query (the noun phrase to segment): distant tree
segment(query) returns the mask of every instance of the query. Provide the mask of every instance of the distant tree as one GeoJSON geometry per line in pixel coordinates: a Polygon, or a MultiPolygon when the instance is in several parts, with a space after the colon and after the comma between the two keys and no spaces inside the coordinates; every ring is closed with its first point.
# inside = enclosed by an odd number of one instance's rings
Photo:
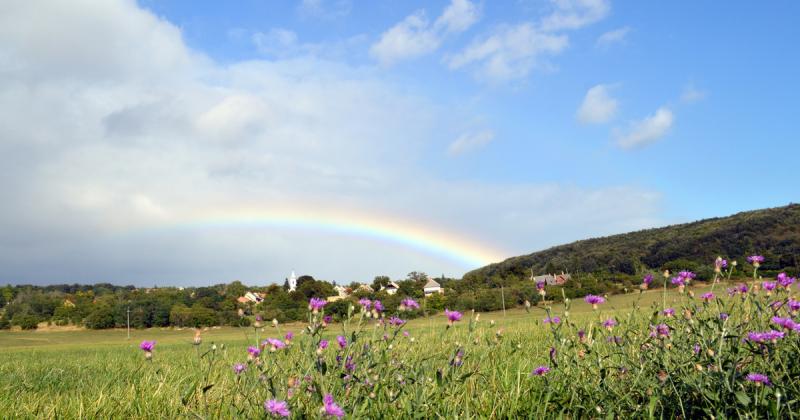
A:
{"type": "Polygon", "coordinates": [[[423,282],[427,282],[428,278],[428,275],[423,272],[413,271],[407,274],[407,280],[410,280],[418,283],[423,282]]]}
{"type": "Polygon", "coordinates": [[[16,325],[20,327],[24,330],[34,330],[38,328],[38,324],[40,320],[37,316],[30,314],[22,314],[15,316],[12,320],[12,324],[16,325]]]}
{"type": "Polygon", "coordinates": [[[108,305],[98,304],[87,317],[84,322],[87,328],[94,329],[102,329],[114,327],[114,314],[112,308],[108,305]]]}
{"type": "Polygon", "coordinates": [[[240,282],[241,281],[236,280],[226,286],[225,291],[226,296],[230,297],[234,297],[234,298],[242,296],[246,293],[247,287],[240,282]]]}
{"type": "Polygon", "coordinates": [[[308,275],[301,275],[301,276],[297,278],[297,288],[299,289],[301,285],[307,282],[315,282],[315,280],[312,276],[308,275]]]}
{"type": "Polygon", "coordinates": [[[381,275],[375,277],[373,281],[372,286],[374,290],[379,290],[387,285],[388,285],[391,280],[389,276],[381,275]]]}

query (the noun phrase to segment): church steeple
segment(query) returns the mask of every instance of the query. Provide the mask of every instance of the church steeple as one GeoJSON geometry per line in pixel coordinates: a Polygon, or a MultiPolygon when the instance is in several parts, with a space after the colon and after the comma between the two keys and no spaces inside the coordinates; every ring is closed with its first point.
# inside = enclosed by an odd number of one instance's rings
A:
{"type": "Polygon", "coordinates": [[[288,280],[289,288],[289,292],[292,292],[296,290],[297,286],[297,278],[294,270],[292,270],[291,274],[288,280]]]}

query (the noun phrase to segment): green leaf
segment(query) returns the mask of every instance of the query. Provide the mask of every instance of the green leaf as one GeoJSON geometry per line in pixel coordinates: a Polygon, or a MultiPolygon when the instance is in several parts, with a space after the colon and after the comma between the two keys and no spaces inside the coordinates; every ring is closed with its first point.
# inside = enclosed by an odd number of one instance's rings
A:
{"type": "Polygon", "coordinates": [[[742,405],[746,406],[750,404],[751,400],[749,396],[744,392],[740,391],[735,393],[735,395],[737,399],[742,405]]]}

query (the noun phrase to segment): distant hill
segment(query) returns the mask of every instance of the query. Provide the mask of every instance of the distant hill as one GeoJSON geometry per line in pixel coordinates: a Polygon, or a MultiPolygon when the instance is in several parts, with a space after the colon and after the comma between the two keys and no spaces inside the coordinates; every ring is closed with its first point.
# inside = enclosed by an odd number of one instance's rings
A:
{"type": "Polygon", "coordinates": [[[598,238],[582,240],[526,255],[515,257],[466,273],[464,279],[473,282],[485,282],[493,276],[527,278],[532,271],[536,274],[561,272],[634,275],[650,270],[675,269],[689,269],[697,271],[703,277],[710,277],[712,261],[719,255],[730,260],[736,259],[743,268],[745,256],[755,254],[765,255],[766,261],[762,268],[765,272],[782,270],[795,274],[800,270],[800,203],[782,207],[742,212],[734,215],[598,238]]]}

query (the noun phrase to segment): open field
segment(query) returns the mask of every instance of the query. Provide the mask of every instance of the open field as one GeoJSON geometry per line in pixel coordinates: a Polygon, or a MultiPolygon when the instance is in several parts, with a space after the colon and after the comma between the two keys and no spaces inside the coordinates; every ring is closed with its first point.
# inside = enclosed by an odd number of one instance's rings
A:
{"type": "MultiPolygon", "coordinates": [[[[300,324],[288,327],[296,334],[290,346],[270,353],[268,344],[261,356],[249,362],[246,348],[267,337],[283,338],[287,328],[223,328],[204,331],[202,345],[192,346],[193,330],[134,330],[129,341],[125,331],[0,332],[0,412],[22,417],[112,417],[144,418],[188,416],[209,417],[263,417],[265,400],[286,400],[294,415],[318,413],[327,406],[321,396],[330,393],[348,416],[361,417],[381,413],[388,418],[404,417],[487,418],[606,415],[628,413],[640,417],[707,414],[789,416],[797,406],[797,357],[777,360],[773,347],[764,357],[729,337],[749,317],[750,328],[764,330],[770,321],[753,312],[768,300],[763,294],[701,303],[697,297],[708,289],[697,287],[694,300],[672,291],[666,297],[659,291],[612,296],[596,310],[582,300],[573,302],[566,315],[561,304],[550,314],[563,318],[559,325],[541,323],[546,314],[542,307],[481,314],[477,322],[467,313],[449,329],[444,316],[412,320],[402,327],[380,326],[356,313],[350,322],[322,327],[315,321],[314,332],[301,334],[300,324]],[[680,318],[650,317],[664,300],[680,314],[682,305],[691,309],[696,322],[680,318]],[[776,387],[755,387],[743,380],[742,375],[755,369],[768,372],[776,387]],[[143,340],[157,340],[152,361],[146,361],[138,345],[143,340]],[[650,325],[661,322],[670,326],[670,337],[650,337],[650,325]],[[610,317],[620,322],[613,332],[599,326],[610,317]],[[718,322],[720,309],[731,313],[731,324],[718,322]],[[538,365],[552,370],[542,376],[530,375],[538,365]],[[247,367],[239,376],[231,368],[238,362],[247,367]],[[320,338],[330,340],[328,348],[318,351],[320,338]],[[347,346],[337,346],[337,335],[345,337],[347,346]],[[766,392],[781,389],[783,399],[766,392]],[[724,332],[717,336],[712,332],[721,325],[724,332]],[[644,310],[631,312],[636,303],[644,310]]],[[[778,343],[795,355],[799,344],[795,333],[778,343]]],[[[724,295],[724,287],[718,286],[716,293],[724,295]]]]}

